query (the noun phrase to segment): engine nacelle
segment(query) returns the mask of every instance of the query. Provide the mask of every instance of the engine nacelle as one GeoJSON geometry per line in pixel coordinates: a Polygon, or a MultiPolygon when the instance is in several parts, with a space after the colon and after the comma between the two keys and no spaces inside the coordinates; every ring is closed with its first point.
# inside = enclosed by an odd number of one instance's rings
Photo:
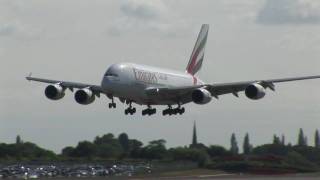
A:
{"type": "Polygon", "coordinates": [[[265,88],[259,84],[255,83],[256,84],[252,84],[248,86],[245,90],[245,94],[249,99],[256,100],[260,99],[264,97],[266,93],[265,90],[265,88]]]}
{"type": "Polygon", "coordinates": [[[93,92],[91,90],[87,88],[83,89],[81,89],[76,91],[74,97],[77,103],[84,105],[86,105],[90,104],[95,101],[95,96],[93,92]]]}
{"type": "Polygon", "coordinates": [[[212,99],[211,93],[205,89],[201,88],[197,89],[192,92],[192,101],[197,104],[205,104],[209,103],[212,99]]]}
{"type": "Polygon", "coordinates": [[[45,94],[48,99],[54,100],[58,100],[64,97],[65,95],[64,89],[65,90],[61,85],[57,84],[51,84],[53,85],[48,85],[45,90],[45,94]]]}

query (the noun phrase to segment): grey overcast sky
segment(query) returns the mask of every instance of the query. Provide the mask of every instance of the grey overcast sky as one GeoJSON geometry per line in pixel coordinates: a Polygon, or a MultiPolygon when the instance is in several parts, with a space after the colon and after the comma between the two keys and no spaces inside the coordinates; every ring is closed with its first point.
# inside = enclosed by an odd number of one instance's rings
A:
{"type": "MultiPolygon", "coordinates": [[[[25,141],[32,141],[43,147],[59,152],[65,145],[74,145],[81,140],[92,140],[95,136],[111,132],[117,135],[122,132],[127,132],[130,138],[137,138],[146,143],[151,140],[165,138],[169,147],[189,144],[191,140],[192,123],[197,120],[198,140],[208,145],[219,144],[229,148],[229,140],[232,132],[236,133],[240,146],[246,131],[250,134],[253,145],[271,142],[273,134],[285,134],[287,141],[295,143],[299,127],[303,128],[309,139],[309,144],[313,144],[313,134],[316,128],[320,128],[320,80],[314,80],[277,84],[275,93],[269,91],[264,99],[257,101],[248,100],[242,93],[239,99],[231,95],[225,95],[207,105],[201,106],[192,104],[186,105],[187,111],[183,116],[164,117],[159,114],[149,117],[143,117],[138,113],[133,116],[124,116],[125,105],[119,104],[116,110],[107,109],[108,98],[104,97],[87,106],[78,105],[73,99],[73,94],[69,91],[64,99],[54,102],[47,99],[44,95],[45,84],[27,82],[24,78],[31,70],[34,76],[63,80],[99,84],[104,72],[110,64],[126,61],[180,70],[184,70],[188,60],[201,25],[205,23],[210,24],[210,28],[205,57],[204,66],[199,77],[208,82],[226,82],[320,74],[320,0],[163,0],[54,0],[0,0],[0,81],[1,85],[0,96],[0,142],[12,142],[19,133],[25,141]]],[[[165,107],[158,107],[160,111],[165,107]]],[[[143,107],[138,107],[139,112],[143,107]]]]}

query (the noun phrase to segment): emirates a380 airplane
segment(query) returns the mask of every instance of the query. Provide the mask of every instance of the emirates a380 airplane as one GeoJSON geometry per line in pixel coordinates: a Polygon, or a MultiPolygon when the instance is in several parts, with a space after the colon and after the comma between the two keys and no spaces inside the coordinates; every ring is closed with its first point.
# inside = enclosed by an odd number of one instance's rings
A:
{"type": "Polygon", "coordinates": [[[78,89],[74,95],[75,101],[80,104],[87,105],[94,102],[95,98],[104,93],[110,99],[109,108],[117,108],[113,97],[117,97],[122,103],[126,103],[129,107],[125,109],[125,114],[132,114],[136,113],[136,109],[131,105],[134,103],[148,106],[142,111],[142,115],[151,115],[156,113],[156,109],[151,107],[154,105],[165,105],[169,107],[162,112],[163,115],[183,114],[185,110],[182,105],[192,102],[202,105],[210,102],[213,97],[218,99],[219,96],[230,93],[237,97],[239,91],[244,91],[246,96],[251,99],[256,100],[260,99],[264,97],[268,88],[273,91],[275,88],[274,83],[320,78],[320,75],[316,76],[308,76],[291,78],[287,78],[264,80],[256,80],[240,82],[216,84],[209,84],[200,80],[195,74],[201,69],[204,57],[205,47],[208,35],[209,25],[205,24],[202,26],[185,72],[181,72],[131,63],[119,63],[111,65],[103,76],[101,85],[96,85],[56,80],[44,79],[29,76],[25,78],[30,81],[36,81],[51,84],[46,87],[45,92],[46,97],[52,100],[58,100],[64,97],[66,89],[72,90],[78,89]],[[173,108],[174,104],[177,107],[173,108]]]}

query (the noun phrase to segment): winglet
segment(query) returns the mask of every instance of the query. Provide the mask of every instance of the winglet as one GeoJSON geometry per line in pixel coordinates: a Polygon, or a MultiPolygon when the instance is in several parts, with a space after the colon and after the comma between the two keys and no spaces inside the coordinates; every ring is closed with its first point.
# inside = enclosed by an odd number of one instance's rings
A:
{"type": "Polygon", "coordinates": [[[32,76],[32,72],[30,72],[26,77],[26,79],[30,81],[32,79],[30,79],[32,76]]]}

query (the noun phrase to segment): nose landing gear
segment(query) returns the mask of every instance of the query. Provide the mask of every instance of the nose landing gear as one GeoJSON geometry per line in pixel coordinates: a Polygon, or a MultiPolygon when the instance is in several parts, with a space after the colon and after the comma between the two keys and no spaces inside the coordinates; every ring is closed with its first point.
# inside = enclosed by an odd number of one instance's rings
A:
{"type": "Polygon", "coordinates": [[[114,98],[113,97],[111,98],[112,102],[110,103],[109,104],[109,108],[111,109],[112,108],[116,108],[116,103],[114,103],[114,98]]]}

